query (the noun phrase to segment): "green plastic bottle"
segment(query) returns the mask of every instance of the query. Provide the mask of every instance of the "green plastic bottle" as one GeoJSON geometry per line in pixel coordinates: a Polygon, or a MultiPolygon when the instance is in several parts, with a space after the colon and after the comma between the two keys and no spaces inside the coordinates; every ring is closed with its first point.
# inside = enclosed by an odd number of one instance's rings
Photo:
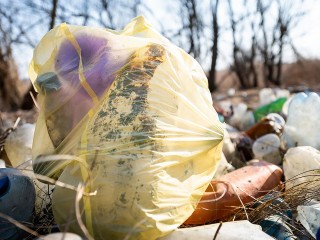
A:
{"type": "Polygon", "coordinates": [[[278,98],[278,99],[266,105],[264,105],[258,108],[254,111],[254,117],[256,122],[260,121],[263,118],[270,113],[277,113],[281,111],[283,106],[287,99],[286,97],[281,97],[283,98],[278,98]]]}

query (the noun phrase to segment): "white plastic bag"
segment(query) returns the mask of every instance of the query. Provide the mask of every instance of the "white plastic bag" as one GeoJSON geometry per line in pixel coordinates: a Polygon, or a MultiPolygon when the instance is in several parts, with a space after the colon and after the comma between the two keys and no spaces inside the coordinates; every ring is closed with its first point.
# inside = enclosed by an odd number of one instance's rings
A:
{"type": "Polygon", "coordinates": [[[300,221],[301,223],[306,229],[313,237],[318,239],[318,238],[320,234],[320,202],[314,200],[305,205],[301,205],[297,207],[298,216],[297,217],[297,221],[300,221]]]}
{"type": "Polygon", "coordinates": [[[300,147],[290,148],[287,152],[284,157],[283,165],[284,173],[286,181],[286,187],[288,188],[299,185],[304,186],[300,184],[310,184],[318,189],[320,186],[319,181],[312,181],[318,177],[313,173],[308,171],[314,170],[320,172],[320,154],[319,150],[309,146],[302,146],[300,147]]]}

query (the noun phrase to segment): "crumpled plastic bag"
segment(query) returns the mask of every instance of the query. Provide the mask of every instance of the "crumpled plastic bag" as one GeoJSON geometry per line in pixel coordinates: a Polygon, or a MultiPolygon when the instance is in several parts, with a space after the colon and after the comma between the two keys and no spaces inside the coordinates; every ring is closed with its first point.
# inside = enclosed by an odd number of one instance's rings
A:
{"type": "Polygon", "coordinates": [[[297,207],[297,211],[298,215],[296,219],[302,224],[305,228],[315,239],[319,239],[320,231],[320,202],[315,200],[312,200],[305,205],[300,205],[297,207]]]}
{"type": "Polygon", "coordinates": [[[67,225],[69,231],[84,235],[86,231],[95,239],[155,239],[168,233],[182,224],[192,213],[215,173],[221,154],[224,130],[212,105],[212,99],[208,89],[206,76],[198,63],[181,49],[175,46],[153,29],[142,17],[134,18],[123,30],[118,32],[110,30],[61,24],[46,34],[35,49],[29,72],[32,81],[39,94],[40,113],[37,121],[33,146],[34,172],[59,180],[55,188],[52,206],[55,219],[63,231],[67,225]],[[58,156],[54,154],[73,155],[75,159],[58,156]],[[43,161],[43,156],[56,156],[47,161],[43,161]]]}

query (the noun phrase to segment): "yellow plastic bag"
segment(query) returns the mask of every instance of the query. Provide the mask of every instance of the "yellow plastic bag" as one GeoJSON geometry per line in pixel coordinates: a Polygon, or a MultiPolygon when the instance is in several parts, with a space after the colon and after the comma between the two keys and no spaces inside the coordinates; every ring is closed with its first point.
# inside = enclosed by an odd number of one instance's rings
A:
{"type": "Polygon", "coordinates": [[[60,185],[55,187],[53,195],[53,210],[55,219],[62,229],[84,235],[86,231],[95,239],[155,239],[168,233],[182,224],[192,213],[215,172],[220,158],[224,130],[212,105],[211,96],[207,86],[207,79],[199,64],[190,56],[167,40],[146,23],[143,17],[134,18],[121,32],[62,24],[47,33],[36,48],[29,71],[33,83],[39,94],[40,114],[37,122],[33,150],[35,172],[57,179],[61,182],[76,189],[81,182],[84,186],[84,193],[77,209],[79,192],[60,185]],[[41,162],[37,155],[65,154],[74,155],[74,160],[41,162]]]}

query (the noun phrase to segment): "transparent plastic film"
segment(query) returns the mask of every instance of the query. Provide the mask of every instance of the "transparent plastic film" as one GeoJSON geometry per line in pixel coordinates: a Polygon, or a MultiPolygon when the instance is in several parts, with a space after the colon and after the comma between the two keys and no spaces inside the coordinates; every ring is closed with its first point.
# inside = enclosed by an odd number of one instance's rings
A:
{"type": "Polygon", "coordinates": [[[60,25],[47,34],[36,48],[30,70],[30,75],[36,88],[39,92],[41,109],[37,123],[33,151],[34,158],[40,155],[61,154],[75,155],[78,161],[58,161],[34,162],[34,170],[76,188],[81,182],[85,189],[80,203],[81,221],[76,216],[75,203],[77,192],[56,185],[53,195],[53,210],[55,219],[62,229],[67,223],[70,231],[84,235],[80,222],[84,224],[90,235],[95,239],[156,239],[167,234],[181,225],[193,212],[214,175],[221,157],[221,151],[224,130],[212,105],[211,95],[208,89],[206,76],[197,62],[182,50],[172,44],[153,29],[141,16],[132,20],[124,30],[118,32],[77,26],[60,25]],[[46,57],[37,56],[44,47],[41,43],[51,40],[53,46],[47,47],[51,52],[45,53],[46,57]],[[49,72],[53,73],[48,80],[42,76],[49,72]]]}

